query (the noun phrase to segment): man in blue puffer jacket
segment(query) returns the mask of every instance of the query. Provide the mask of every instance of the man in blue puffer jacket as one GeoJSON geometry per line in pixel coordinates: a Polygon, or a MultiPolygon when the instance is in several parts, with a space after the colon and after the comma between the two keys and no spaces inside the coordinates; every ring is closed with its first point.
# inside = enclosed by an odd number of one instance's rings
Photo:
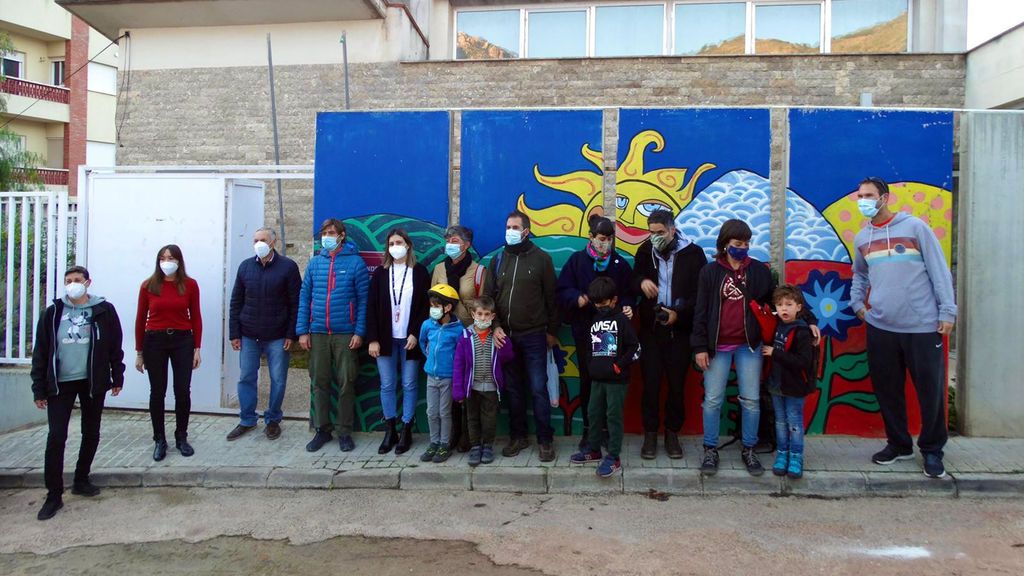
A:
{"type": "Polygon", "coordinates": [[[332,439],[331,429],[337,429],[341,451],[354,450],[352,436],[355,380],[358,372],[358,355],[366,330],[366,315],[369,281],[366,265],[354,244],[346,242],[345,225],[339,220],[331,218],[324,221],[320,230],[322,250],[309,261],[301,286],[296,330],[301,348],[310,350],[309,368],[314,390],[313,405],[315,417],[316,434],[306,447],[306,451],[315,452],[332,439]],[[331,422],[331,396],[332,378],[339,386],[336,423],[331,422]]]}

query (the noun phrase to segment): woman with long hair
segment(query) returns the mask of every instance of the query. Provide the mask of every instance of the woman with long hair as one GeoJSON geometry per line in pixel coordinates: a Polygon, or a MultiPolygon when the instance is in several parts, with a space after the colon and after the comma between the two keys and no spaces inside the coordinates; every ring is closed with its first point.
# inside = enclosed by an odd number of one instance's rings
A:
{"type": "Polygon", "coordinates": [[[138,371],[148,373],[151,388],[149,404],[155,445],[153,455],[154,460],[159,461],[165,458],[167,450],[164,416],[164,405],[168,382],[168,362],[173,373],[176,425],[174,436],[176,447],[183,457],[194,455],[194,449],[188,442],[188,428],[191,405],[190,388],[192,371],[200,367],[201,357],[202,318],[200,308],[200,295],[198,283],[186,273],[184,258],[178,245],[171,244],[163,247],[157,253],[155,268],[151,276],[144,281],[140,288],[135,330],[137,356],[135,366],[138,371]]]}
{"type": "Polygon", "coordinates": [[[387,233],[387,247],[382,266],[375,270],[370,281],[367,312],[367,335],[370,356],[376,359],[380,380],[380,395],[386,435],[377,451],[381,454],[389,453],[394,447],[396,455],[404,453],[412,446],[412,431],[418,392],[419,364],[424,358],[417,345],[419,331],[428,314],[429,275],[425,267],[417,262],[412,241],[404,229],[396,228],[387,233]],[[403,393],[401,420],[403,424],[400,438],[397,429],[397,382],[400,370],[403,393]]]}

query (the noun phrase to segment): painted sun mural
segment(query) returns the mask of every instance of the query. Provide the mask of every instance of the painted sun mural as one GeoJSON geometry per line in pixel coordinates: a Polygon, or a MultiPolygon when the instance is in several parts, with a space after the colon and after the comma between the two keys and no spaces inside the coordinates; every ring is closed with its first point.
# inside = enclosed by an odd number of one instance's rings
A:
{"type": "MultiPolygon", "coordinates": [[[[632,255],[648,236],[647,218],[656,210],[670,210],[674,215],[681,212],[692,199],[694,188],[700,176],[716,166],[710,163],[700,164],[687,178],[688,168],[668,168],[645,170],[645,152],[660,153],[665,149],[665,138],[656,130],[645,130],[632,138],[626,158],[616,172],[615,218],[617,229],[617,248],[632,255]]],[[[534,176],[540,184],[576,197],[583,205],[582,209],[573,204],[560,204],[535,210],[528,205],[525,194],[519,196],[516,206],[531,217],[536,236],[571,235],[584,237],[588,234],[587,223],[592,214],[604,215],[603,196],[603,154],[584,143],[581,153],[598,171],[582,170],[560,175],[544,175],[539,164],[533,167],[534,176]]]]}

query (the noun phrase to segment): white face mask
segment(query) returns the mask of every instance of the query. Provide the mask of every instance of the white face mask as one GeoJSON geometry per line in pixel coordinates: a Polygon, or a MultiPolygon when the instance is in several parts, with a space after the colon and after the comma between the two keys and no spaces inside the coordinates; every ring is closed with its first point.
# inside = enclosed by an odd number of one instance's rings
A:
{"type": "Polygon", "coordinates": [[[403,245],[394,245],[389,247],[389,253],[394,259],[399,260],[405,258],[408,252],[408,248],[403,245]]]}
{"type": "Polygon", "coordinates": [[[512,246],[520,244],[523,240],[522,231],[513,229],[507,229],[505,235],[506,240],[506,244],[512,246]]]}
{"type": "Polygon", "coordinates": [[[65,286],[66,295],[73,300],[78,299],[85,295],[86,291],[86,287],[84,283],[72,282],[65,286]]]}
{"type": "Polygon", "coordinates": [[[263,241],[257,241],[254,245],[254,250],[256,255],[260,258],[266,258],[269,254],[271,250],[269,244],[263,241]]]}
{"type": "Polygon", "coordinates": [[[165,275],[171,275],[175,273],[178,269],[178,263],[175,261],[162,261],[159,265],[161,269],[165,275]]]}

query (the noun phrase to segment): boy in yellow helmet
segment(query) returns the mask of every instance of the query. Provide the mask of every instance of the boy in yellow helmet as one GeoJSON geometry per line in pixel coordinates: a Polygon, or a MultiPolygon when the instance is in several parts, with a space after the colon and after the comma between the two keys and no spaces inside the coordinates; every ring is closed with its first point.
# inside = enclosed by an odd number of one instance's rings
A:
{"type": "Polygon", "coordinates": [[[456,346],[463,329],[462,323],[453,315],[453,310],[460,300],[457,291],[447,284],[436,284],[428,293],[430,304],[430,318],[423,322],[420,332],[419,343],[426,358],[424,369],[427,374],[427,413],[431,444],[419,459],[423,462],[444,462],[450,457],[452,388],[453,366],[456,346]]]}

